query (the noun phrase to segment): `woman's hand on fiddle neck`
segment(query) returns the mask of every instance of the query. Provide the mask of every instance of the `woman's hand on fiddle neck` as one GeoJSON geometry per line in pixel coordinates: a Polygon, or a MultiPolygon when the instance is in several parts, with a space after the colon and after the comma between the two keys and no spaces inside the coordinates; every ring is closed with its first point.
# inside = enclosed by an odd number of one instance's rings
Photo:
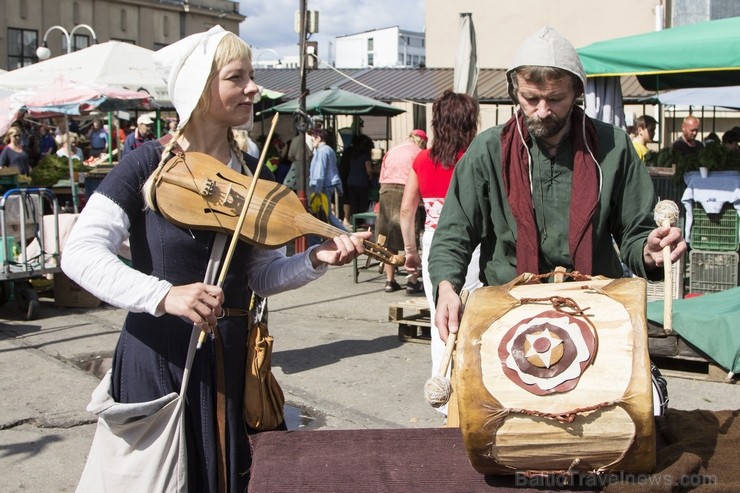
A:
{"type": "Polygon", "coordinates": [[[351,235],[342,235],[326,241],[310,252],[310,259],[314,270],[323,264],[334,265],[344,265],[350,262],[364,252],[363,240],[369,240],[373,235],[372,231],[356,232],[351,235]]]}

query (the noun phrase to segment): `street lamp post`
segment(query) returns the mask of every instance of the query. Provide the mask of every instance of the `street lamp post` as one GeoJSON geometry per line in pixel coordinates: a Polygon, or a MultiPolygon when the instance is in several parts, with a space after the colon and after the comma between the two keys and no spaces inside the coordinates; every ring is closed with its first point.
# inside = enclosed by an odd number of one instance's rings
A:
{"type": "Polygon", "coordinates": [[[93,40],[93,44],[97,44],[97,37],[95,32],[92,27],[86,24],[80,24],[75,26],[69,33],[64,27],[57,25],[51,27],[45,32],[42,43],[42,46],[38,47],[36,51],[37,57],[41,60],[47,60],[51,55],[51,51],[48,47],[47,39],[49,34],[54,30],[60,30],[63,34],[67,42],[67,54],[72,53],[73,49],[72,44],[74,34],[80,29],[87,29],[92,34],[93,40]]]}
{"type": "MultiPolygon", "coordinates": [[[[86,29],[92,34],[93,40],[93,44],[97,44],[97,36],[92,27],[86,24],[79,24],[74,27],[68,32],[64,27],[57,25],[51,26],[45,33],[43,38],[42,45],[37,48],[36,53],[39,60],[47,60],[51,55],[51,51],[48,47],[47,40],[48,36],[53,30],[60,30],[65,37],[67,44],[67,55],[73,52],[73,37],[76,32],[81,29],[86,29]]],[[[73,210],[75,214],[79,212],[79,203],[77,183],[74,178],[74,169],[69,144],[71,139],[69,129],[69,125],[65,114],[66,140],[70,178],[70,187],[72,194],[73,210]]],[[[109,134],[108,141],[110,154],[111,139],[109,134]]]]}
{"type": "Polygon", "coordinates": [[[255,65],[259,65],[259,63],[262,57],[265,53],[272,54],[277,60],[277,64],[276,62],[275,66],[279,66],[282,65],[282,59],[277,51],[268,48],[268,49],[261,50],[255,61],[255,65]]]}

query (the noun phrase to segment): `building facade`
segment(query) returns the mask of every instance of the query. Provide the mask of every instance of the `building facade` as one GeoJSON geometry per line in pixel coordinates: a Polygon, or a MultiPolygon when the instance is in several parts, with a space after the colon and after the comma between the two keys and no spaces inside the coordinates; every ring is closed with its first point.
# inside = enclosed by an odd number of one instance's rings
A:
{"type": "Polygon", "coordinates": [[[239,33],[239,25],[246,17],[239,12],[239,4],[234,0],[0,0],[0,43],[0,68],[11,70],[37,62],[36,49],[44,44],[44,36],[53,56],[68,52],[67,37],[60,27],[68,33],[73,51],[98,43],[114,40],[132,43],[155,51],[188,35],[203,31],[217,24],[234,33],[239,33]]]}
{"type": "Polygon", "coordinates": [[[424,33],[409,31],[396,26],[337,37],[335,47],[335,65],[339,68],[398,67],[417,67],[426,65],[426,58],[425,37],[424,33]]]}
{"type": "MultiPolygon", "coordinates": [[[[525,39],[539,28],[547,25],[556,29],[578,48],[597,42],[655,31],[666,28],[729,17],[740,16],[740,0],[621,0],[617,2],[596,2],[589,0],[520,0],[516,2],[497,2],[485,0],[425,0],[425,26],[427,53],[427,66],[431,68],[449,68],[455,65],[459,24],[450,19],[458,19],[461,13],[471,12],[476,34],[478,68],[483,69],[505,69],[509,67],[517,49],[525,39]]],[[[738,124],[738,114],[711,108],[687,107],[672,108],[667,112],[657,105],[625,105],[626,124],[642,114],[649,114],[660,122],[657,135],[660,143],[652,144],[654,148],[674,140],[680,134],[681,120],[691,112],[701,118],[700,139],[713,131],[720,133],[738,124]]],[[[488,108],[482,107],[482,129],[500,120],[490,116],[488,108]]]]}

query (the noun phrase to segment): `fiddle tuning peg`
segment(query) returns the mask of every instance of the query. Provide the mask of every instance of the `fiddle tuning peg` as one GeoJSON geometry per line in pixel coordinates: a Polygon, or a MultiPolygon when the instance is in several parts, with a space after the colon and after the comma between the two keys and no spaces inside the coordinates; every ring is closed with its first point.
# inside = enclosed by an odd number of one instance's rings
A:
{"type": "Polygon", "coordinates": [[[201,192],[201,195],[205,197],[210,196],[213,192],[215,184],[215,183],[212,179],[208,178],[205,182],[204,186],[201,192]]]}

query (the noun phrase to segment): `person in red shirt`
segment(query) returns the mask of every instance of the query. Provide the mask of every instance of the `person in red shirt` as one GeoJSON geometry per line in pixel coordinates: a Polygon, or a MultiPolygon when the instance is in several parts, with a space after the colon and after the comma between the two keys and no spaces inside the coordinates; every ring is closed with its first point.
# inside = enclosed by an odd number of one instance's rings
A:
{"type": "MultiPolygon", "coordinates": [[[[479,109],[475,100],[469,96],[448,90],[434,102],[432,110],[432,120],[433,138],[431,147],[420,152],[416,158],[406,181],[401,205],[400,220],[406,258],[405,266],[408,272],[413,274],[421,271],[425,293],[430,309],[432,324],[431,331],[432,375],[436,375],[441,362],[445,346],[434,323],[435,308],[433,288],[428,275],[428,264],[429,252],[434,234],[456,163],[458,162],[477,133],[479,124],[479,109]],[[425,225],[422,237],[422,256],[419,255],[416,240],[414,217],[420,200],[423,200],[425,212],[425,225]]],[[[478,267],[479,250],[476,249],[469,265],[464,288],[469,291],[481,286],[478,267]]],[[[446,415],[446,406],[442,406],[437,409],[446,415]]]]}

